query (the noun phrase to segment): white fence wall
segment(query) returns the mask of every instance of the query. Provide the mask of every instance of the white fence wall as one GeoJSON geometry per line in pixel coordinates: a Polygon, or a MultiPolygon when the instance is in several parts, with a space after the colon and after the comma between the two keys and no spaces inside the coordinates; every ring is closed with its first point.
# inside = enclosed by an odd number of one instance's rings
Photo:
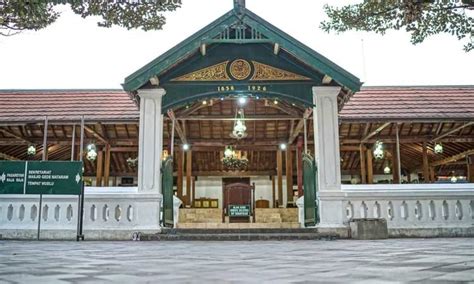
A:
{"type": "MultiPolygon", "coordinates": [[[[149,194],[138,193],[136,188],[86,188],[84,207],[84,232],[87,239],[130,239],[134,231],[158,233],[160,229],[158,218],[160,209],[161,196],[157,194],[149,194]]],[[[5,238],[36,238],[39,214],[39,195],[1,195],[0,200],[0,233],[5,238]]],[[[41,210],[41,237],[45,239],[73,239],[76,235],[78,220],[78,196],[44,195],[41,210]]]]}
{"type": "Polygon", "coordinates": [[[346,185],[342,186],[343,217],[346,223],[352,218],[383,218],[387,220],[388,228],[401,235],[416,236],[416,229],[433,229],[441,235],[450,235],[474,233],[474,184],[403,184],[401,185],[346,185]]]}

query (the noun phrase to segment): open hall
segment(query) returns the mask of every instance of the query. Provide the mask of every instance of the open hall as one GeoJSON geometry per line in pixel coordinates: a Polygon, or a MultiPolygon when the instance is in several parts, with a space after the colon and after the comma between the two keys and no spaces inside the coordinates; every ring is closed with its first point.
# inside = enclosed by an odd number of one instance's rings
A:
{"type": "MultiPolygon", "coordinates": [[[[390,236],[474,236],[474,86],[397,86],[367,87],[355,76],[248,10],[244,1],[235,1],[233,9],[125,79],[121,90],[0,90],[0,159],[14,161],[83,161],[85,190],[84,231],[92,239],[130,239],[134,233],[157,234],[167,227],[182,229],[288,229],[315,228],[342,238],[350,237],[348,222],[356,218],[386,219],[390,236]]],[[[47,196],[39,209],[36,196],[1,195],[0,200],[0,218],[3,236],[9,238],[28,238],[34,236],[37,220],[41,217],[44,238],[58,239],[74,236],[78,209],[77,196],[47,196]]]]}

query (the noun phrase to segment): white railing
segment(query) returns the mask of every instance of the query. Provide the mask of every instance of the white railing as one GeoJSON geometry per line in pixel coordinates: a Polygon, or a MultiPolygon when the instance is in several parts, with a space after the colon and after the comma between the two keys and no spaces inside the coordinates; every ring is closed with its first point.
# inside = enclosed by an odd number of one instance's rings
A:
{"type": "MultiPolygon", "coordinates": [[[[84,207],[84,230],[86,237],[94,239],[128,239],[134,231],[147,232],[158,232],[160,228],[158,218],[160,210],[161,195],[149,193],[139,193],[136,188],[86,188],[84,207]]],[[[46,238],[60,238],[69,239],[76,235],[78,220],[78,196],[44,195],[41,210],[39,206],[39,195],[0,195],[0,233],[5,238],[29,238],[35,236],[41,211],[41,237],[46,238]]]]}
{"type": "Polygon", "coordinates": [[[387,220],[389,229],[438,228],[474,228],[474,184],[404,184],[400,185],[384,184],[382,185],[342,185],[343,216],[346,222],[353,218],[383,218],[387,220]]]}

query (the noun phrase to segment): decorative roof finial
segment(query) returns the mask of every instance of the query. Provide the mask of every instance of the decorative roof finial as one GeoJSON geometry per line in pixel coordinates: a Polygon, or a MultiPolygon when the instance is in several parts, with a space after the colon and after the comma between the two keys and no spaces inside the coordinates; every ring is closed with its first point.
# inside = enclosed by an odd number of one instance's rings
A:
{"type": "Polygon", "coordinates": [[[234,9],[238,9],[245,8],[246,4],[245,6],[245,0],[234,0],[234,9]]]}

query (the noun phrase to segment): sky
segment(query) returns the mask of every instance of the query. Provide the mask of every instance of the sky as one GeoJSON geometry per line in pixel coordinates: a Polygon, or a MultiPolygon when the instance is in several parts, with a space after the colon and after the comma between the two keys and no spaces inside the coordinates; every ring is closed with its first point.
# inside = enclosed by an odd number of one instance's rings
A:
{"type": "MultiPolygon", "coordinates": [[[[163,30],[146,32],[139,30],[128,30],[121,28],[102,28],[97,26],[97,18],[84,19],[70,11],[67,6],[59,7],[62,15],[54,24],[40,31],[26,31],[12,37],[0,37],[0,89],[98,89],[105,88],[120,89],[125,77],[129,75],[228,11],[233,7],[233,0],[183,0],[183,6],[175,12],[168,13],[167,22],[163,30]]],[[[463,43],[448,35],[436,35],[415,46],[411,44],[409,34],[403,31],[391,31],[383,36],[371,33],[353,31],[341,34],[328,34],[319,29],[319,23],[326,18],[322,6],[329,1],[301,0],[284,1],[280,0],[247,0],[247,8],[323,55],[361,79],[365,86],[428,85],[474,85],[474,51],[466,54],[463,50],[463,43]]],[[[331,1],[331,3],[342,3],[342,1],[331,1]]]]}

